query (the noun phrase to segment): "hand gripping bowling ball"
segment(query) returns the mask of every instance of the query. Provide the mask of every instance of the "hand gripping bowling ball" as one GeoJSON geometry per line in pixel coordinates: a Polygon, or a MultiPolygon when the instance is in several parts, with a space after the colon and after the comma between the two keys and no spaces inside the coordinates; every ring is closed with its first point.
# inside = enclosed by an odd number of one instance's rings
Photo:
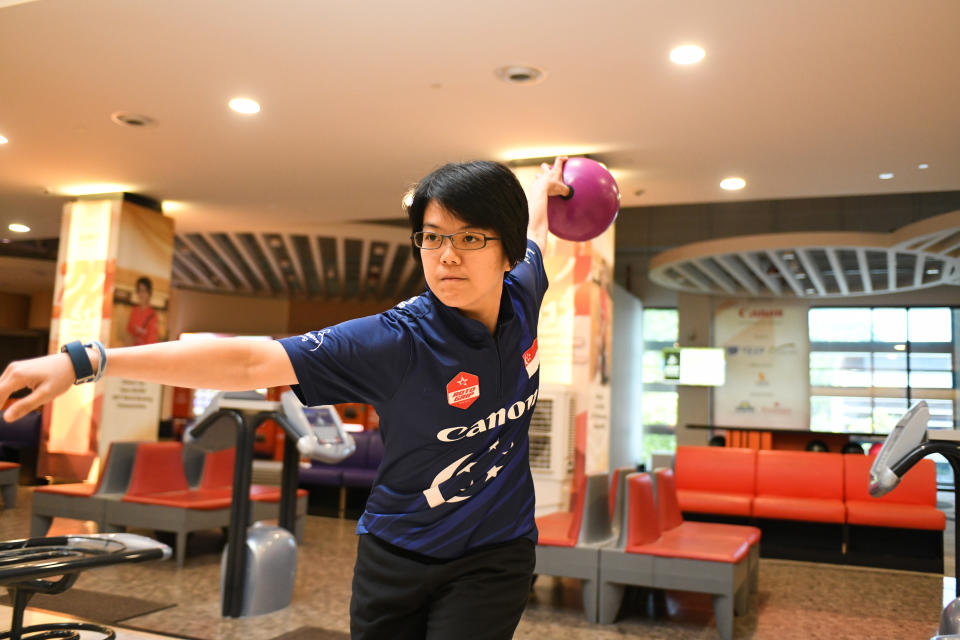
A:
{"type": "Polygon", "coordinates": [[[550,197],[548,201],[548,227],[553,234],[561,238],[572,241],[584,241],[592,239],[604,232],[613,222],[619,210],[620,196],[618,185],[609,171],[596,161],[585,158],[569,158],[563,165],[563,180],[572,190],[571,194],[565,197],[557,196],[550,197]]]}

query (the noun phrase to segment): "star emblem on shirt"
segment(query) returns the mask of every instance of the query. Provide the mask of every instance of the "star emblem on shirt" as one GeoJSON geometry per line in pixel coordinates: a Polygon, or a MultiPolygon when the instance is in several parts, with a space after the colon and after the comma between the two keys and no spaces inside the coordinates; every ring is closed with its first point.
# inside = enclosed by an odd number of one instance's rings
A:
{"type": "Polygon", "coordinates": [[[487,473],[486,480],[489,480],[495,478],[500,470],[504,467],[500,466],[493,466],[487,473]]]}

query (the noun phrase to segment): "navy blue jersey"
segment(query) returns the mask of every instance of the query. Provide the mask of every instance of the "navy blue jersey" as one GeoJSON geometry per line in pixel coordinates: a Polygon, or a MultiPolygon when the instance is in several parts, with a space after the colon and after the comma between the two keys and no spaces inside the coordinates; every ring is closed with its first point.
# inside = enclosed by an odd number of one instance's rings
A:
{"type": "Polygon", "coordinates": [[[526,536],[536,542],[533,483],[529,465],[528,427],[539,389],[539,359],[537,355],[537,324],[540,305],[548,284],[540,249],[529,240],[525,258],[505,276],[497,328],[494,336],[480,323],[441,303],[429,290],[385,312],[280,341],[289,355],[299,383],[292,388],[306,406],[363,401],[378,411],[385,453],[357,532],[372,534],[393,545],[437,559],[455,558],[472,549],[526,536]]]}

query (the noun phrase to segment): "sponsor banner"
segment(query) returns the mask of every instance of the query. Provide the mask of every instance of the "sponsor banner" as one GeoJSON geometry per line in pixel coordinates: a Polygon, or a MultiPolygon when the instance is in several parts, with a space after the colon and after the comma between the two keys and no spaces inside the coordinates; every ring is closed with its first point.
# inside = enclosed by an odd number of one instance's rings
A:
{"type": "Polygon", "coordinates": [[[765,302],[734,300],[720,303],[714,315],[714,343],[726,350],[726,383],[713,391],[713,424],[717,426],[742,426],[793,429],[809,429],[809,345],[806,304],[778,301],[765,302]]]}

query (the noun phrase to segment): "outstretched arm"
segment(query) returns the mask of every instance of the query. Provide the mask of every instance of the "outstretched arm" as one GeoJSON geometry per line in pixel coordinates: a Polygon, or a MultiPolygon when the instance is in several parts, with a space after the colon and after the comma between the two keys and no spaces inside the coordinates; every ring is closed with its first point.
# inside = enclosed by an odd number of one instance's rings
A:
{"type": "MultiPolygon", "coordinates": [[[[222,338],[208,340],[174,341],[134,347],[107,349],[107,375],[191,388],[213,388],[223,390],[242,390],[296,384],[297,379],[287,354],[279,342],[250,340],[241,338],[222,338]]],[[[13,421],[69,390],[76,377],[68,354],[61,353],[12,363],[0,376],[0,407],[5,403],[10,394],[25,387],[31,389],[31,393],[12,404],[3,414],[4,420],[13,421]]],[[[99,367],[99,354],[95,348],[87,348],[95,372],[99,367]]]]}
{"type": "Polygon", "coordinates": [[[545,250],[548,230],[548,197],[567,195],[569,191],[569,187],[563,183],[562,169],[567,157],[557,157],[552,166],[546,163],[541,164],[541,171],[537,176],[529,190],[528,197],[529,218],[527,236],[539,245],[541,251],[545,250]]]}

